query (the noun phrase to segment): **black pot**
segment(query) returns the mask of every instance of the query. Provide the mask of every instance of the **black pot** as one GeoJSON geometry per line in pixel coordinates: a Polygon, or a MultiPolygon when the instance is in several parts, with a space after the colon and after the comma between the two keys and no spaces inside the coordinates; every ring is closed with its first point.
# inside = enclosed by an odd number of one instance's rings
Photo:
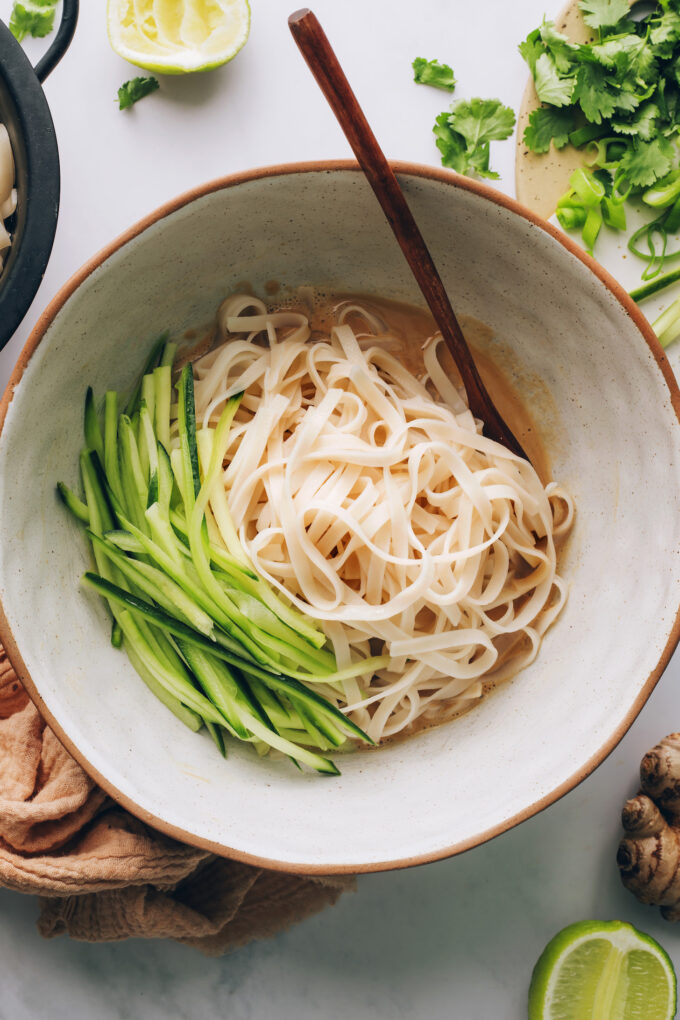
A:
{"type": "Polygon", "coordinates": [[[41,283],[52,247],[57,224],[60,189],[59,157],[55,129],[41,84],[63,56],[73,37],[78,17],[78,0],[64,0],[61,24],[49,49],[34,69],[20,45],[5,25],[0,21],[0,120],[7,128],[14,156],[16,170],[17,210],[9,225],[13,240],[4,268],[0,273],[0,350],[7,344],[26,313],[41,283]]]}

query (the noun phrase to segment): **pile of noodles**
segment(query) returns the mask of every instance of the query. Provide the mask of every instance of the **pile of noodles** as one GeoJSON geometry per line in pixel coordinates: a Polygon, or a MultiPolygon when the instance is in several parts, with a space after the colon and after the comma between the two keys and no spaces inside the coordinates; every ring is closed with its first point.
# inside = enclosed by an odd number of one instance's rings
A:
{"type": "Polygon", "coordinates": [[[5,221],[9,219],[15,211],[17,202],[17,194],[14,187],[15,173],[13,156],[8,134],[4,125],[0,124],[0,271],[3,265],[5,256],[11,244],[11,237],[5,226],[5,221]]]}
{"type": "Polygon", "coordinates": [[[555,536],[571,527],[571,498],[554,484],[544,486],[531,465],[483,435],[462,398],[437,361],[438,335],[426,342],[423,353],[424,373],[418,380],[388,351],[394,339],[378,317],[356,305],[341,306],[329,336],[311,339],[308,318],[293,311],[270,312],[256,298],[236,295],[221,305],[217,328],[223,343],[195,363],[197,424],[215,424],[227,398],[244,390],[224,463],[224,484],[234,524],[255,569],[323,627],[341,668],[372,653],[391,655],[389,669],[345,683],[344,694],[331,694],[337,704],[377,741],[418,724],[439,722],[481,697],[484,679],[509,676],[534,659],[542,637],[565,603],[565,585],[556,572],[555,536]]]}

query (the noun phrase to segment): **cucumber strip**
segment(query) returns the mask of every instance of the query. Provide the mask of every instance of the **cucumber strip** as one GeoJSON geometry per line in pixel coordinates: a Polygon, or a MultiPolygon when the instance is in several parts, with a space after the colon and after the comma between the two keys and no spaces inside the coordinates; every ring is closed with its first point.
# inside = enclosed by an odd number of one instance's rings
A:
{"type": "Polygon", "coordinates": [[[118,394],[114,391],[107,391],[105,396],[104,427],[104,466],[108,483],[116,499],[120,503],[122,499],[122,493],[118,457],[118,394]]]}
{"type": "MultiPolygon", "coordinates": [[[[218,438],[215,429],[202,429],[197,435],[199,454],[206,478],[209,473],[209,466],[216,460],[218,467],[218,471],[212,479],[209,490],[209,499],[214,516],[226,547],[233,557],[249,568],[250,563],[238,537],[228,506],[222,482],[219,478],[219,470],[225,455],[228,442],[228,430],[218,438]]],[[[221,415],[218,430],[229,405],[228,401],[221,415]]],[[[240,403],[242,393],[238,398],[240,403]]],[[[231,424],[232,414],[228,424],[231,424]]]]}
{"type": "Polygon", "coordinates": [[[336,748],[322,737],[320,733],[316,736],[305,730],[289,730],[284,727],[278,731],[283,738],[289,740],[293,743],[300,743],[311,748],[324,752],[335,750],[336,748]]]}
{"type": "Polygon", "coordinates": [[[294,707],[288,699],[282,700],[262,682],[258,680],[251,680],[252,688],[279,732],[299,733],[297,739],[305,744],[309,742],[304,737],[305,733],[312,738],[313,743],[325,750],[345,743],[346,738],[336,727],[332,727],[331,735],[325,734],[325,728],[330,726],[329,722],[324,722],[324,732],[317,722],[312,722],[309,714],[299,704],[294,707]]]}
{"type": "Polygon", "coordinates": [[[392,658],[387,655],[370,657],[361,660],[331,674],[323,675],[317,674],[312,676],[304,673],[292,670],[286,670],[287,674],[296,679],[311,683],[326,685],[339,686],[343,684],[345,680],[374,673],[381,669],[388,668],[392,658]]]}
{"type": "MultiPolygon", "coordinates": [[[[101,534],[104,524],[109,525],[108,509],[99,487],[99,481],[92,462],[97,455],[91,451],[83,450],[80,456],[81,473],[89,517],[89,528],[92,533],[101,534]]],[[[118,574],[99,550],[92,545],[92,552],[99,574],[110,583],[118,582],[119,578],[118,574]]],[[[108,609],[112,616],[114,625],[118,622],[115,603],[110,599],[106,599],[108,609]]],[[[112,629],[112,640],[119,640],[119,635],[112,629]]]]}
{"type": "Polygon", "coordinates": [[[321,774],[340,775],[339,771],[332,761],[312,751],[298,745],[267,728],[260,720],[253,715],[244,713],[241,720],[256,737],[300,763],[307,764],[321,774]]]}
{"type": "Polygon", "coordinates": [[[147,483],[142,470],[134,427],[128,415],[121,415],[119,421],[119,452],[122,489],[129,517],[140,530],[144,531],[146,526],[144,515],[148,500],[148,490],[147,483]]]}
{"type": "Polygon", "coordinates": [[[302,730],[304,727],[296,711],[290,704],[286,704],[259,679],[251,677],[248,683],[254,697],[260,705],[267,717],[277,729],[283,727],[302,730]]]}
{"type": "Polygon", "coordinates": [[[156,470],[150,475],[148,494],[148,505],[151,505],[157,501],[158,497],[158,474],[156,470]]]}
{"type": "MultiPolygon", "coordinates": [[[[210,507],[226,548],[235,561],[243,564],[257,584],[244,589],[264,603],[281,621],[301,635],[316,648],[321,648],[326,642],[326,635],[318,628],[311,624],[303,615],[284,603],[272,590],[268,584],[253,571],[248,557],[238,537],[229,509],[225,491],[219,473],[228,445],[228,428],[223,425],[223,421],[231,422],[232,415],[227,402],[216,430],[202,429],[197,435],[199,454],[205,477],[204,485],[208,490],[210,507]],[[218,437],[221,427],[223,431],[218,437]]],[[[211,554],[217,564],[221,566],[219,552],[215,553],[211,547],[211,554]]]]}
{"type": "MultiPolygon", "coordinates": [[[[160,367],[168,367],[172,369],[177,349],[177,344],[166,340],[163,351],[160,363],[160,367]]],[[[165,334],[166,338],[169,334],[165,334]]]]}
{"type": "Polygon", "coordinates": [[[250,593],[261,601],[285,624],[297,633],[316,649],[322,649],[327,640],[325,634],[314,622],[292,607],[288,605],[273,591],[265,580],[256,576],[256,584],[250,593]]]}
{"type": "Polygon", "coordinates": [[[227,758],[227,753],[222,728],[209,721],[205,721],[205,725],[217,748],[220,754],[223,758],[227,758]]]}
{"type": "MultiPolygon", "coordinates": [[[[180,639],[179,647],[190,668],[197,678],[206,695],[219,710],[227,721],[235,735],[246,741],[251,735],[241,721],[239,707],[239,689],[228,666],[211,658],[199,649],[180,639]]],[[[248,709],[241,703],[241,710],[248,709]]]]}
{"type": "MultiPolygon", "coordinates": [[[[182,558],[179,543],[170,527],[168,541],[175,544],[168,549],[134,527],[130,522],[126,522],[128,528],[140,541],[148,555],[208,613],[219,624],[230,631],[236,629],[230,616],[226,615],[202,587],[190,558],[182,558]]],[[[147,519],[163,540],[163,523],[158,510],[158,503],[147,509],[147,519]]]]}
{"type": "Polygon", "coordinates": [[[181,501],[186,508],[187,500],[193,500],[193,496],[187,492],[187,487],[185,483],[184,465],[183,461],[182,452],[178,447],[170,451],[170,459],[174,477],[175,483],[180,494],[181,501]]]}
{"type": "Polygon", "coordinates": [[[345,741],[344,735],[339,734],[340,740],[333,743],[326,739],[316,727],[309,721],[309,715],[300,711],[299,706],[295,707],[289,701],[285,703],[260,680],[251,677],[250,685],[255,695],[266,712],[269,719],[281,735],[294,742],[314,746],[323,751],[327,751],[345,741]]]}
{"type": "Polygon", "coordinates": [[[145,555],[145,548],[139,540],[127,531],[121,530],[113,530],[104,533],[105,538],[119,549],[125,552],[134,554],[137,556],[145,555]]]}
{"type": "Polygon", "coordinates": [[[145,404],[153,423],[155,416],[155,386],[153,373],[149,373],[144,376],[142,380],[142,384],[140,404],[140,409],[145,404]]]}
{"type": "Polygon", "coordinates": [[[148,483],[150,476],[150,468],[148,459],[148,455],[141,422],[141,410],[144,406],[143,402],[139,411],[132,420],[133,433],[136,439],[137,451],[142,474],[145,481],[145,487],[147,490],[146,505],[148,505],[148,483]]]}
{"type": "Polygon", "coordinates": [[[183,723],[194,732],[198,732],[201,728],[203,720],[196,712],[182,704],[178,699],[171,694],[158,682],[153,674],[142,661],[133,642],[127,641],[124,649],[133,667],[143,681],[157,698],[162,703],[183,723]]]}
{"type": "Polygon", "coordinates": [[[132,393],[125,408],[125,413],[131,418],[138,409],[141,395],[143,377],[153,371],[165,354],[168,345],[167,341],[170,334],[166,331],[153,343],[149,355],[132,393]]]}
{"type": "Polygon", "coordinates": [[[84,411],[84,433],[86,445],[88,448],[97,452],[102,459],[104,455],[104,446],[99,421],[94,402],[94,397],[92,387],[88,386],[86,393],[84,411]]]}
{"type": "Polygon", "coordinates": [[[300,640],[291,642],[271,633],[258,622],[253,620],[249,612],[243,612],[236,607],[232,617],[242,630],[246,631],[268,662],[282,672],[292,671],[303,678],[331,675],[335,666],[334,662],[319,661],[300,640]]]}
{"type": "Polygon", "coordinates": [[[106,598],[132,610],[163,630],[188,641],[219,658],[237,667],[250,675],[254,675],[267,681],[276,677],[274,673],[255,663],[248,661],[244,654],[245,650],[227,635],[216,630],[215,636],[220,638],[219,644],[206,637],[164,611],[133,595],[111,581],[104,575],[99,576],[89,571],[82,576],[81,583],[86,587],[91,588],[106,598]]]}
{"type": "Polygon", "coordinates": [[[168,614],[127,592],[103,578],[89,572],[81,579],[84,585],[134,611],[154,624],[197,647],[215,658],[220,658],[236,666],[246,675],[261,679],[267,686],[288,696],[296,707],[300,704],[309,713],[309,717],[318,724],[318,713],[325,715],[342,729],[369,743],[375,743],[361,729],[324,698],[295,680],[274,675],[245,661],[222,645],[211,644],[210,640],[168,614]]]}
{"type": "Polygon", "coordinates": [[[225,715],[224,725],[232,735],[241,740],[251,742],[255,739],[240,720],[239,712],[244,710],[255,714],[267,728],[276,732],[268,716],[255,696],[245,678],[236,671],[232,671],[223,661],[217,660],[196,647],[178,639],[178,646],[209,698],[225,715]]]}
{"type": "Polygon", "coordinates": [[[111,636],[111,645],[116,648],[121,648],[123,643],[123,634],[118,621],[114,618],[112,625],[111,636]]]}
{"type": "Polygon", "coordinates": [[[170,449],[170,418],[171,396],[171,366],[163,364],[154,370],[153,375],[155,395],[154,408],[154,424],[156,436],[166,451],[170,449]]]}
{"type": "Polygon", "coordinates": [[[75,493],[62,482],[58,482],[56,487],[58,495],[62,501],[75,518],[85,525],[89,524],[90,516],[88,508],[75,494],[75,493]]]}
{"type": "Polygon", "coordinates": [[[118,526],[119,522],[119,517],[115,503],[115,499],[108,483],[105,470],[98,454],[94,451],[90,451],[89,456],[101,499],[106,508],[108,516],[112,522],[114,528],[118,526]]]}
{"type": "MultiPolygon", "coordinates": [[[[207,527],[205,523],[205,510],[208,503],[211,489],[219,480],[222,464],[220,453],[220,445],[225,446],[234,416],[239,406],[243,394],[238,394],[227,401],[221,415],[215,434],[215,440],[203,483],[199,488],[192,508],[185,503],[188,527],[188,538],[193,560],[205,586],[212,586],[214,579],[210,570],[209,553],[206,547],[207,527]]],[[[184,384],[184,401],[187,407],[185,418],[187,435],[187,445],[196,452],[196,473],[195,478],[199,477],[198,454],[198,443],[195,428],[195,413],[191,416],[190,411],[194,403],[193,376],[190,372],[184,384]]],[[[182,432],[180,428],[180,440],[182,443],[182,432]]],[[[186,472],[186,457],[184,460],[186,472]]]]}
{"type": "MultiPolygon", "coordinates": [[[[286,605],[269,587],[265,580],[255,575],[254,579],[248,575],[224,569],[223,559],[218,549],[214,554],[212,547],[210,551],[216,566],[228,576],[221,579],[230,588],[235,587],[247,597],[256,600],[280,622],[277,633],[287,635],[284,639],[290,642],[291,631],[304,643],[299,646],[309,652],[313,649],[320,652],[326,642],[326,637],[322,630],[316,628],[313,622],[293,608],[286,605]]],[[[323,650],[320,661],[326,661],[330,668],[335,668],[336,663],[333,654],[323,650]]]]}
{"type": "Polygon", "coordinates": [[[150,479],[158,472],[158,453],[157,442],[153,427],[153,417],[147,405],[143,400],[140,410],[140,436],[139,449],[142,466],[146,465],[146,472],[150,479]]]}
{"type": "Polygon", "coordinates": [[[204,480],[197,497],[197,501],[203,510],[209,501],[212,488],[221,481],[222,466],[234,417],[242,400],[243,393],[239,393],[227,400],[215,429],[203,429],[198,432],[196,438],[197,446],[200,440],[204,444],[205,454],[209,453],[207,440],[211,440],[209,455],[204,460],[204,480]]]}
{"type": "Polygon", "coordinates": [[[250,708],[260,719],[267,727],[275,731],[277,730],[262,702],[254,691],[252,683],[242,672],[236,671],[234,674],[235,678],[243,697],[250,708]]]}
{"type": "Polygon", "coordinates": [[[85,448],[80,454],[80,468],[90,521],[90,528],[95,534],[100,534],[105,530],[112,530],[114,526],[114,521],[106,495],[101,485],[99,474],[95,466],[98,460],[96,453],[85,448]]]}
{"type": "Polygon", "coordinates": [[[186,565],[185,561],[189,559],[189,550],[182,547],[176,537],[175,533],[166,518],[162,515],[160,504],[156,502],[148,507],[145,514],[152,540],[170,559],[174,565],[176,571],[182,572],[186,565]]]}
{"type": "MultiPolygon", "coordinates": [[[[209,548],[210,557],[214,564],[227,574],[234,583],[242,583],[243,579],[257,582],[258,578],[252,569],[223,548],[211,542],[209,548]]],[[[170,510],[170,521],[175,531],[184,539],[188,541],[188,528],[185,517],[176,510],[170,510]]],[[[258,597],[260,589],[250,584],[246,590],[258,597]]]]}
{"type": "Polygon", "coordinates": [[[157,446],[158,480],[158,501],[161,512],[165,518],[169,518],[173,492],[174,480],[170,458],[164,446],[159,442],[157,446]]]}
{"type": "Polygon", "coordinates": [[[215,544],[218,548],[222,548],[224,552],[228,555],[226,548],[222,540],[220,533],[209,505],[209,503],[205,509],[205,521],[207,529],[208,539],[209,544],[215,544]]]}
{"type": "Polygon", "coordinates": [[[204,719],[217,723],[223,722],[221,714],[204,695],[197,691],[187,675],[183,676],[174,669],[169,669],[166,664],[159,660],[141,634],[133,613],[123,610],[119,615],[119,621],[127,642],[134,644],[139,661],[154,677],[159,685],[167,692],[204,719]]]}
{"type": "Polygon", "coordinates": [[[186,482],[184,496],[185,509],[188,520],[193,509],[194,502],[201,488],[199,472],[198,455],[196,440],[196,425],[193,378],[193,370],[191,364],[186,364],[182,370],[177,387],[179,396],[178,407],[178,422],[183,473],[186,482]]]}
{"type": "MultiPolygon", "coordinates": [[[[146,552],[204,611],[208,613],[223,630],[229,635],[230,647],[242,646],[240,650],[242,654],[250,655],[253,661],[278,667],[276,663],[268,656],[239,624],[242,619],[249,629],[248,621],[224,600],[219,604],[213,599],[210,592],[206,592],[190,558],[178,563],[172,555],[129,522],[125,525],[142,543],[146,552]]],[[[146,512],[154,515],[157,503],[146,512]]],[[[176,537],[174,541],[178,544],[176,537]]]]}
{"type": "Polygon", "coordinates": [[[298,713],[302,721],[310,735],[318,743],[320,740],[322,746],[325,742],[332,747],[339,747],[343,745],[347,742],[347,738],[345,734],[340,731],[338,727],[334,725],[318,713],[312,717],[302,706],[298,705],[298,713]]]}
{"type": "Polygon", "coordinates": [[[339,774],[332,762],[297,744],[280,736],[267,717],[261,719],[261,710],[254,712],[252,704],[244,704],[244,691],[230,670],[210,661],[210,657],[194,647],[188,647],[180,641],[180,646],[187,657],[187,661],[215,705],[221,710],[241,739],[251,739],[254,735],[267,744],[285,753],[296,762],[304,762],[320,772],[330,774],[339,774]]]}
{"type": "MultiPolygon", "coordinates": [[[[185,506],[189,528],[189,544],[192,560],[202,585],[213,601],[236,623],[252,643],[246,645],[253,656],[277,666],[277,659],[283,656],[296,661],[295,653],[291,656],[292,648],[277,637],[266,632],[241,611],[211,572],[204,512],[210,488],[211,480],[207,478],[208,484],[200,485],[195,420],[193,376],[191,366],[187,365],[183,370],[179,387],[180,400],[179,409],[180,448],[182,452],[182,466],[185,479],[193,478],[193,495],[190,483],[185,484],[185,506]]],[[[241,399],[240,395],[227,401],[218,426],[221,436],[228,432],[241,399]]],[[[220,467],[220,462],[214,452],[209,469],[214,479],[220,467]]],[[[304,657],[300,664],[305,665],[304,657]]]]}
{"type": "MultiPolygon", "coordinates": [[[[261,601],[249,593],[229,588],[228,595],[240,611],[265,634],[276,639],[295,650],[295,655],[291,657],[294,664],[297,661],[314,673],[318,672],[331,673],[336,672],[337,664],[334,656],[329,652],[316,649],[294,630],[285,624],[261,601]]],[[[286,654],[285,648],[281,647],[281,654],[286,654]]]]}
{"type": "MultiPolygon", "coordinates": [[[[269,687],[286,695],[296,708],[299,704],[308,711],[312,720],[316,720],[319,712],[338,725],[341,729],[362,740],[371,744],[376,744],[363,730],[327,700],[295,679],[288,677],[267,675],[262,678],[269,687]]],[[[241,666],[247,674],[249,668],[241,666]]]]}
{"type": "Polygon", "coordinates": [[[212,635],[214,627],[213,620],[190,599],[178,585],[157,568],[145,562],[132,560],[119,550],[107,539],[88,531],[91,541],[118,567],[122,574],[145,594],[154,600],[172,616],[177,611],[187,623],[208,637],[212,635]]]}

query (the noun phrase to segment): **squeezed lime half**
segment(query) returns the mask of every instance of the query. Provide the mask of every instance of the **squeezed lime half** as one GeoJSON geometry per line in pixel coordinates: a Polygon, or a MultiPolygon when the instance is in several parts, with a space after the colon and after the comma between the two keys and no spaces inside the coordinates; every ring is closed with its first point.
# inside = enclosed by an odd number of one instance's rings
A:
{"type": "Polygon", "coordinates": [[[150,71],[165,74],[180,74],[213,69],[231,60],[244,45],[248,37],[250,22],[250,9],[247,0],[107,0],[107,27],[110,43],[118,54],[131,63],[150,71]]]}
{"type": "Polygon", "coordinates": [[[529,1020],[671,1020],[676,1014],[676,977],[669,956],[656,941],[627,923],[618,921],[582,921],[564,928],[547,945],[534,968],[529,993],[529,1020]]]}

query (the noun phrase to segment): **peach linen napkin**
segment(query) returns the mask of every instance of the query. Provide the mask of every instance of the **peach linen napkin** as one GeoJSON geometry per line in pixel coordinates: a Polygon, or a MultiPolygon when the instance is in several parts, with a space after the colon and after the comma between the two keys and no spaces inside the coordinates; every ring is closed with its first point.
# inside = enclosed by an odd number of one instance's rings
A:
{"type": "Polygon", "coordinates": [[[89,941],[119,940],[131,937],[170,938],[195,946],[210,955],[217,955],[255,939],[268,937],[335,902],[343,891],[353,888],[353,878],[292,876],[246,865],[176,842],[143,824],[118,806],[101,790],[62,746],[31,703],[0,645],[0,886],[40,896],[39,933],[48,938],[67,932],[73,938],[89,941]]]}

